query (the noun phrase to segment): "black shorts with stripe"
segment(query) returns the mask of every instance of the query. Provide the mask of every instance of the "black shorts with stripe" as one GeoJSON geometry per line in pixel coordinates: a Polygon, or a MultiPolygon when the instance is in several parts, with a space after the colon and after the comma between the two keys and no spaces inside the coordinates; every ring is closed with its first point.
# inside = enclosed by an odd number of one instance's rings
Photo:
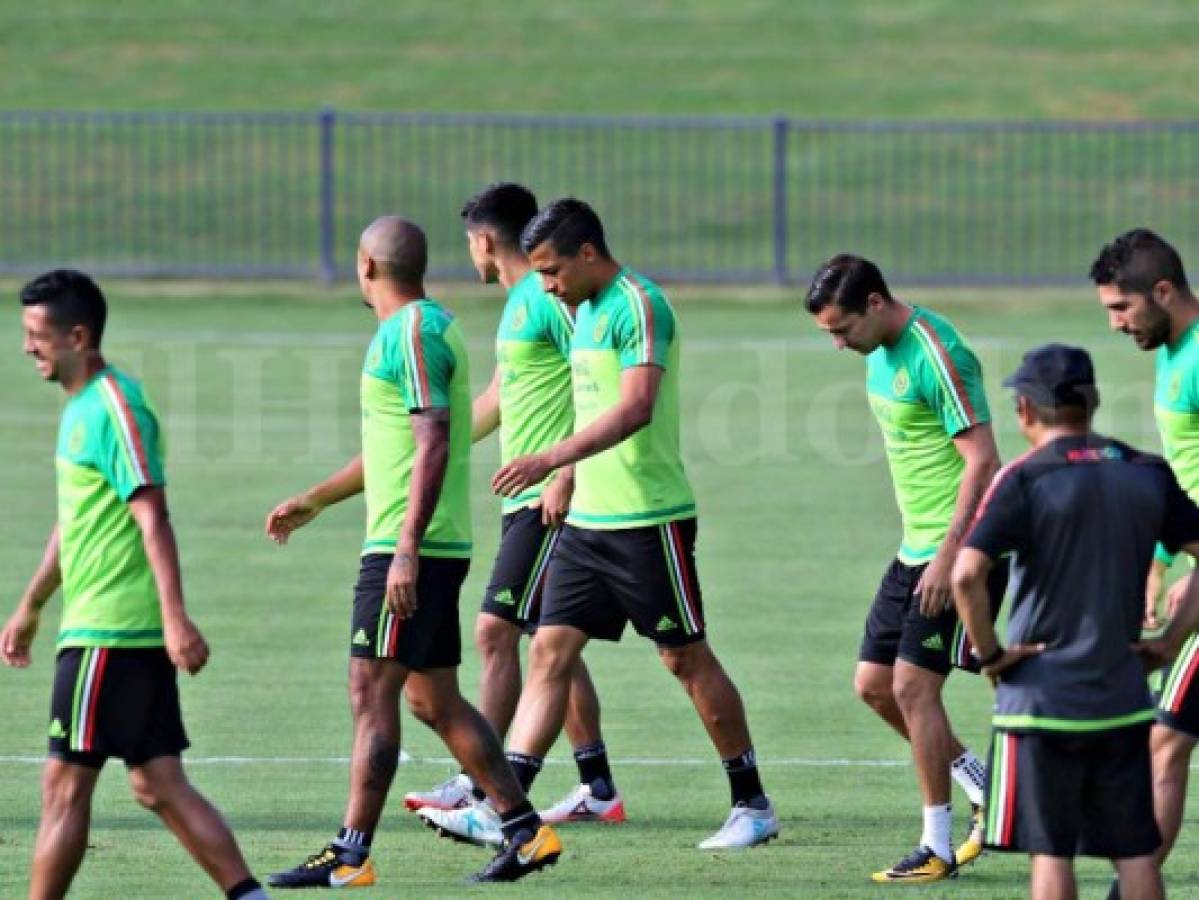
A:
{"type": "Polygon", "coordinates": [[[1199,632],[1187,638],[1176,660],[1172,663],[1164,680],[1160,695],[1157,715],[1159,723],[1192,738],[1199,739],[1199,632]]]}
{"type": "Polygon", "coordinates": [[[1071,858],[1080,855],[1118,859],[1150,855],[1162,842],[1154,814],[1148,723],[1097,732],[1010,732],[997,729],[993,733],[988,776],[986,846],[996,850],[1071,858]]]}
{"type": "Polygon", "coordinates": [[[180,755],[189,745],[182,721],[175,668],[163,648],[128,648],[84,647],[66,648],[58,652],[51,701],[48,754],[72,764],[100,769],[108,757],[116,757],[133,767],[158,757],[180,755]]]}
{"type": "Polygon", "coordinates": [[[628,621],[638,633],[663,647],[681,647],[705,639],[701,592],[694,557],[697,521],[693,518],[652,526],[615,530],[584,529],[568,525],[563,526],[550,560],[542,602],[540,626],[570,625],[597,639],[619,640],[628,621]]]}
{"type": "Polygon", "coordinates": [[[387,575],[394,556],[390,553],[373,553],[362,556],[359,576],[355,587],[351,625],[350,652],[352,657],[368,659],[392,659],[413,670],[457,667],[461,662],[461,637],[459,627],[459,594],[469,568],[470,559],[419,556],[417,579],[417,610],[411,618],[401,620],[387,609],[385,599],[387,575]]]}
{"type": "MultiPolygon", "coordinates": [[[[895,558],[885,572],[869,611],[859,652],[859,661],[893,666],[898,658],[924,669],[946,675],[955,667],[977,673],[980,669],[965,630],[952,606],[935,616],[927,617],[921,613],[916,587],[928,565],[911,566],[895,558]]],[[[1009,578],[1009,561],[1005,559],[996,562],[988,579],[992,622],[997,618],[1009,578]]]]}
{"type": "Polygon", "coordinates": [[[543,525],[540,507],[527,507],[503,516],[500,542],[482,604],[482,611],[502,619],[530,634],[536,630],[541,610],[541,602],[549,562],[559,531],[543,525]]]}

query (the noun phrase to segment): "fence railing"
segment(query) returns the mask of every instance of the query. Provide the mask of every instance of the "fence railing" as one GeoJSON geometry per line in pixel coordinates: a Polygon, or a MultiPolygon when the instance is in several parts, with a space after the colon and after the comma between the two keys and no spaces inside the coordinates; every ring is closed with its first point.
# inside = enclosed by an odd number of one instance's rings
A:
{"type": "Polygon", "coordinates": [[[652,118],[354,113],[321,113],[0,112],[0,273],[25,274],[65,263],[105,276],[341,278],[352,274],[355,242],[362,227],[381,212],[400,212],[427,229],[434,277],[471,277],[458,211],[464,199],[492,180],[516,180],[531,186],[542,201],[570,193],[592,201],[604,219],[616,254],[650,274],[679,281],[800,282],[829,254],[848,249],[873,257],[896,281],[930,283],[1057,283],[1081,280],[1098,246],[1118,231],[1143,223],[1187,247],[1199,226],[1199,122],[1087,123],[1049,122],[818,122],[784,118],[652,118]]]}

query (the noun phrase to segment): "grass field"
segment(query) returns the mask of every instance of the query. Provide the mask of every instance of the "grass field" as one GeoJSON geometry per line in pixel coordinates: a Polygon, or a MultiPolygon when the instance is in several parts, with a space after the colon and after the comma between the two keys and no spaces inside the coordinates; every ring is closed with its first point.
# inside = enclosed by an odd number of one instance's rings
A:
{"type": "Polygon", "coordinates": [[[0,1],[0,55],[10,62],[0,86],[0,108],[313,109],[327,104],[349,109],[766,114],[840,118],[1081,118],[1191,117],[1199,62],[1181,35],[1193,32],[1199,13],[1187,0],[1131,4],[1022,0],[914,0],[900,4],[861,0],[833,3],[760,0],[731,4],[715,0],[611,0],[600,7],[582,0],[514,0],[508,3],[357,0],[262,0],[255,2],[184,0],[61,0],[38,7],[16,0],[0,1]]]}
{"type": "MultiPolygon", "coordinates": [[[[782,839],[763,851],[705,855],[692,847],[718,825],[727,809],[726,782],[692,710],[646,644],[633,638],[588,652],[604,704],[606,734],[632,819],[625,828],[565,828],[566,853],[558,869],[524,883],[521,896],[573,895],[873,897],[868,872],[908,851],[919,834],[919,801],[904,747],[852,696],[851,674],[865,608],[898,539],[898,523],[874,425],[865,408],[861,359],[832,351],[792,304],[772,295],[676,293],[684,334],[684,445],[701,509],[699,560],[713,642],[745,695],[767,785],[784,819],[782,839]]],[[[260,534],[269,506],[337,465],[356,448],[356,377],[373,322],[349,292],[311,293],[290,288],[174,287],[111,285],[110,359],[144,375],[168,425],[170,493],[191,608],[215,648],[210,668],[183,686],[194,780],[226,811],[256,872],[272,871],[314,851],[339,823],[345,791],[348,720],[344,691],[348,603],[361,529],[362,505],[349,501],[279,550],[260,534]]],[[[1151,358],[1109,333],[1089,291],[1070,294],[935,294],[920,298],[955,317],[983,357],[1004,456],[1021,449],[999,381],[1032,343],[1057,338],[1083,343],[1096,354],[1105,398],[1099,425],[1134,442],[1152,446],[1151,358]]],[[[0,320],[0,379],[9,386],[0,420],[0,448],[9,514],[0,519],[0,607],[11,608],[35,563],[53,514],[52,443],[61,392],[40,382],[20,353],[15,309],[0,320]]],[[[105,773],[97,799],[91,850],[77,883],[78,897],[171,898],[212,896],[209,885],[154,820],[132,803],[118,764],[105,773]]],[[[37,764],[43,748],[57,601],[49,608],[32,671],[0,671],[6,725],[0,732],[0,898],[20,896],[37,815],[37,764]]],[[[462,895],[461,877],[482,865],[486,854],[435,839],[393,801],[376,843],[383,895],[462,895]]],[[[497,449],[489,442],[474,457],[476,559],[461,603],[468,636],[496,540],[499,507],[486,491],[497,449]]],[[[1025,894],[1026,862],[990,855],[948,887],[920,892],[927,897],[1019,898],[1025,894]]],[[[486,381],[497,302],[474,288],[435,291],[458,309],[472,344],[473,381],[486,381]]],[[[949,706],[962,736],[977,750],[985,746],[990,693],[978,680],[959,675],[949,681],[949,706]]],[[[395,793],[437,781],[452,772],[436,739],[405,715],[405,747],[419,761],[401,767],[395,793]]],[[[1199,895],[1199,832],[1194,803],[1167,875],[1177,896],[1199,895]]],[[[551,765],[536,786],[534,799],[549,803],[572,782],[573,767],[551,765]]],[[[1084,896],[1102,896],[1104,866],[1083,864],[1084,896]]],[[[468,649],[461,677],[473,696],[477,665],[468,649]]],[[[958,831],[964,829],[964,797],[957,795],[958,831]]]]}

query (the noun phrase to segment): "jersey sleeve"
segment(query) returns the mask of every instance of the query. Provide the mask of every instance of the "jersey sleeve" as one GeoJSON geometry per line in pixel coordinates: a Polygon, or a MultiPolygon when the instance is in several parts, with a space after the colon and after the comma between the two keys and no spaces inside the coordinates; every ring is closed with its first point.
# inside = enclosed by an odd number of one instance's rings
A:
{"type": "Polygon", "coordinates": [[[1166,509],[1159,538],[1161,546],[1169,553],[1175,554],[1185,545],[1199,541],[1199,508],[1181,487],[1174,474],[1168,466],[1162,465],[1167,483],[1166,487],[1167,497],[1166,509]]]}
{"type": "Polygon", "coordinates": [[[1029,522],[1025,492],[1018,473],[1011,469],[1004,469],[997,474],[981,504],[963,545],[980,551],[995,560],[1007,553],[1021,550],[1028,534],[1029,522]]]}
{"type": "Polygon", "coordinates": [[[104,416],[95,429],[94,461],[97,468],[122,500],[127,501],[139,488],[166,484],[162,461],[160,427],[157,417],[145,402],[124,388],[116,379],[106,378],[101,387],[104,397],[104,416]]]}
{"type": "Polygon", "coordinates": [[[977,356],[963,341],[955,339],[944,339],[928,321],[918,321],[914,327],[923,349],[924,365],[917,367],[914,377],[922,399],[933,410],[948,434],[952,437],[978,424],[989,422],[991,418],[984,388],[982,368],[977,356]]]}
{"type": "Polygon", "coordinates": [[[675,335],[675,317],[669,305],[663,298],[654,296],[631,278],[625,278],[624,290],[627,302],[622,306],[613,323],[613,333],[619,353],[621,369],[642,365],[653,365],[666,368],[669,349],[675,335]]]}
{"type": "Polygon", "coordinates": [[[404,401],[410,411],[434,408],[448,408],[450,404],[450,383],[456,364],[456,357],[440,331],[425,327],[424,314],[417,307],[401,330],[398,352],[402,365],[401,389],[404,401]]]}

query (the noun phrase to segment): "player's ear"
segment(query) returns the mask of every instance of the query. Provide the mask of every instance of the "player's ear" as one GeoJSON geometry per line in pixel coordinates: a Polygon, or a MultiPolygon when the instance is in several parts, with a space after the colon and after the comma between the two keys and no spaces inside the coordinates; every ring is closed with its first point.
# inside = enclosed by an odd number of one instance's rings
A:
{"type": "Polygon", "coordinates": [[[883,308],[887,301],[882,295],[877,292],[871,292],[867,298],[867,305],[872,311],[877,312],[883,308]]]}
{"type": "Polygon", "coordinates": [[[1173,286],[1169,281],[1162,279],[1155,283],[1151,291],[1151,298],[1159,305],[1165,305],[1173,298],[1174,290],[1173,286]]]}
{"type": "Polygon", "coordinates": [[[594,245],[590,243],[584,243],[580,246],[579,255],[585,263],[590,264],[594,262],[598,257],[598,253],[594,245]]]}

